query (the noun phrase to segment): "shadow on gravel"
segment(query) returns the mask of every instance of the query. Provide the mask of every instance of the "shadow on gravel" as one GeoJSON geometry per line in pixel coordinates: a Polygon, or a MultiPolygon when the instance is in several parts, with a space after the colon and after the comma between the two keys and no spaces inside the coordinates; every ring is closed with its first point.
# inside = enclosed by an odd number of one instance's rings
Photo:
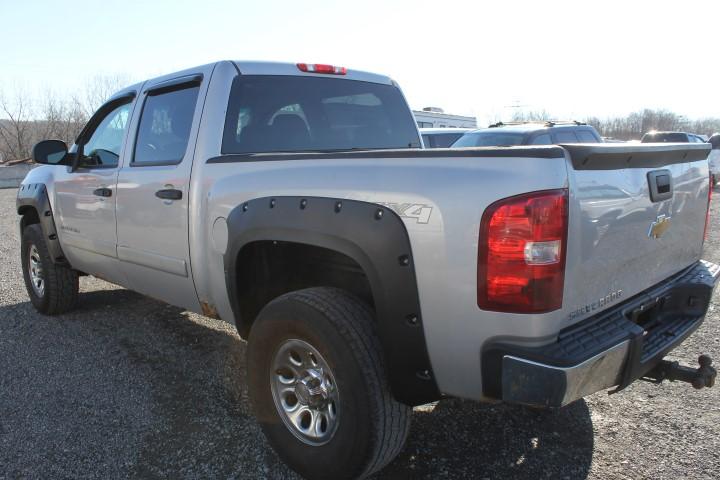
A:
{"type": "MultiPolygon", "coordinates": [[[[144,478],[298,478],[282,464],[265,441],[250,412],[245,384],[245,343],[225,324],[199,317],[122,288],[82,293],[77,311],[53,319],[36,314],[28,302],[0,308],[0,317],[18,314],[48,333],[54,354],[70,355],[76,363],[68,365],[63,389],[50,392],[48,399],[66,410],[56,417],[58,431],[72,431],[96,445],[97,438],[107,436],[101,451],[84,444],[73,445],[63,458],[64,465],[36,465],[39,476],[62,472],[99,478],[139,477],[144,478]],[[88,411],[101,412],[106,426],[84,426],[76,415],[79,401],[88,411]],[[89,383],[74,385],[72,379],[80,371],[89,383]],[[129,408],[148,412],[134,420],[128,415],[129,408]],[[113,454],[127,449],[123,466],[113,454]],[[84,465],[82,460],[92,454],[96,466],[84,465]],[[113,391],[99,395],[93,393],[101,387],[113,391]]],[[[593,453],[593,430],[587,405],[582,400],[558,412],[548,412],[446,399],[433,407],[416,408],[409,440],[399,458],[375,477],[380,479],[429,478],[586,478],[593,453]]],[[[41,348],[35,335],[22,335],[27,348],[41,348]]]]}
{"type": "Polygon", "coordinates": [[[453,399],[440,401],[433,410],[421,407],[415,411],[409,440],[405,449],[398,459],[377,476],[383,479],[414,478],[453,478],[491,479],[510,478],[514,479],[561,478],[586,478],[589,472],[593,453],[593,429],[589,410],[583,399],[559,411],[543,411],[505,405],[488,405],[453,399]]]}

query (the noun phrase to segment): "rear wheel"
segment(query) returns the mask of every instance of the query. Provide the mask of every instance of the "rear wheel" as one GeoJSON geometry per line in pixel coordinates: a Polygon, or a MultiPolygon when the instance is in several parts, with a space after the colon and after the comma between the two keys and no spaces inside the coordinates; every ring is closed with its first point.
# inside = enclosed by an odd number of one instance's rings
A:
{"type": "Polygon", "coordinates": [[[314,479],[362,478],[382,468],[400,452],[406,439],[410,423],[411,409],[395,400],[390,393],[372,312],[368,306],[351,294],[335,288],[312,288],[289,293],[274,300],[261,311],[250,333],[247,362],[250,399],[259,422],[270,443],[289,466],[307,478],[314,479]]]}
{"type": "Polygon", "coordinates": [[[23,231],[21,243],[21,257],[24,280],[28,294],[33,305],[41,313],[49,315],[64,313],[75,307],[77,301],[79,286],[78,273],[67,266],[56,264],[52,262],[42,230],[39,224],[33,224],[26,227],[23,231]]]}

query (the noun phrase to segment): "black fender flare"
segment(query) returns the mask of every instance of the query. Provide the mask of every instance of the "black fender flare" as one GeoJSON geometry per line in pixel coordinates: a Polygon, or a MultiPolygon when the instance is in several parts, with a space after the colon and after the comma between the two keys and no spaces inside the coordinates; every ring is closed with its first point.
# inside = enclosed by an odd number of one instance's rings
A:
{"type": "MultiPolygon", "coordinates": [[[[31,208],[36,211],[52,261],[57,264],[68,265],[68,262],[63,252],[59,241],[46,185],[42,183],[31,183],[21,185],[18,190],[16,202],[17,214],[25,216],[31,208]]],[[[24,225],[21,220],[21,228],[24,225]]]]}
{"type": "Polygon", "coordinates": [[[256,241],[279,241],[300,243],[334,250],[351,258],[359,264],[368,278],[375,306],[379,335],[387,366],[391,389],[396,399],[409,405],[418,405],[439,399],[440,395],[431,367],[424,335],[414,264],[408,233],[402,220],[393,210],[377,204],[353,200],[319,197],[280,196],[253,199],[235,207],[227,217],[228,235],[228,247],[224,256],[227,290],[238,326],[247,325],[252,319],[241,319],[238,296],[237,258],[244,246],[256,241]]]}

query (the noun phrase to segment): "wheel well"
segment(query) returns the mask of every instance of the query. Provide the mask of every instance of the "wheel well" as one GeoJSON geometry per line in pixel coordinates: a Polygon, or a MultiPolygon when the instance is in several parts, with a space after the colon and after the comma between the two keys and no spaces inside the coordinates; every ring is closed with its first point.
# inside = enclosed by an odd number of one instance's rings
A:
{"type": "Polygon", "coordinates": [[[260,310],[273,299],[285,293],[309,287],[328,286],[340,288],[354,294],[374,308],[374,304],[370,284],[366,274],[356,261],[344,254],[330,249],[301,243],[277,241],[256,241],[244,246],[239,252],[236,262],[239,313],[241,318],[237,324],[240,335],[244,338],[248,336],[251,326],[260,310]]]}
{"type": "Polygon", "coordinates": [[[40,223],[40,219],[37,210],[31,206],[26,205],[22,206],[18,209],[18,214],[22,215],[21,224],[21,231],[25,229],[29,225],[36,224],[40,223]]]}

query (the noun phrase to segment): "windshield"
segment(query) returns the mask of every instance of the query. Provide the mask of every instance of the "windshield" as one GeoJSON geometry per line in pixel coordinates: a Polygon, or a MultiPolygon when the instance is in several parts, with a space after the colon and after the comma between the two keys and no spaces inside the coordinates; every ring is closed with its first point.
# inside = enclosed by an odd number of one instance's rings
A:
{"type": "Polygon", "coordinates": [[[505,146],[518,145],[522,144],[525,136],[525,133],[518,133],[484,130],[485,131],[470,132],[465,134],[452,145],[452,148],[486,146],[505,146]]]}
{"type": "Polygon", "coordinates": [[[243,153],[324,151],[366,149],[420,148],[420,140],[413,117],[398,88],[392,85],[333,78],[290,76],[240,75],[234,80],[230,95],[222,146],[222,154],[243,153]]]}

